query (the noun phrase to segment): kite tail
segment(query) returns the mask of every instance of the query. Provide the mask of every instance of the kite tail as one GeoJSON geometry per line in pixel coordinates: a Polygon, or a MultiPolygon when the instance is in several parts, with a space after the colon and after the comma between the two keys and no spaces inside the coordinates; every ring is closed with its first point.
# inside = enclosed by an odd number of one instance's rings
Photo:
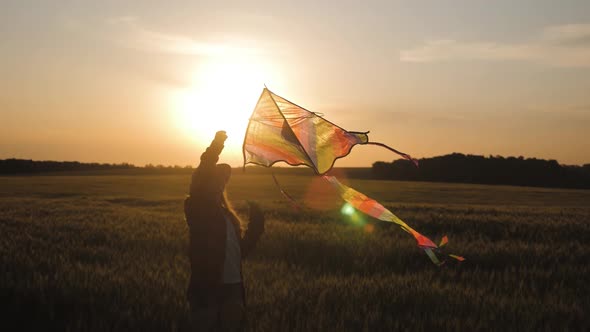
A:
{"type": "Polygon", "coordinates": [[[273,178],[275,184],[279,190],[287,200],[289,200],[292,204],[297,210],[301,210],[301,207],[294,198],[290,195],[282,188],[277,179],[273,171],[271,174],[273,178]]]}
{"type": "Polygon", "coordinates": [[[322,177],[335,187],[344,201],[356,209],[374,218],[387,222],[391,222],[397,224],[400,228],[409,233],[414,237],[417,243],[418,247],[422,249],[435,265],[442,265],[446,261],[438,259],[437,254],[450,257],[463,262],[464,258],[456,255],[446,254],[442,251],[442,247],[448,244],[448,237],[445,235],[441,240],[439,246],[431,240],[418,232],[411,227],[378,202],[371,198],[339,182],[335,177],[325,175],[322,177]]]}
{"type": "Polygon", "coordinates": [[[410,155],[397,150],[385,144],[377,142],[368,142],[364,144],[366,144],[380,146],[385,148],[401,156],[405,159],[409,160],[409,161],[413,162],[416,167],[419,167],[419,163],[417,159],[412,158],[410,155]]]}

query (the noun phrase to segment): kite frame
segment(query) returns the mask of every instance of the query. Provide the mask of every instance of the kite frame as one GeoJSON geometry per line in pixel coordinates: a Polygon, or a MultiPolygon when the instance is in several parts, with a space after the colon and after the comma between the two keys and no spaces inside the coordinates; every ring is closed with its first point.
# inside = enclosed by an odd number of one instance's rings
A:
{"type": "MultiPolygon", "coordinates": [[[[336,161],[347,156],[351,153],[353,148],[357,145],[375,144],[376,145],[385,145],[380,143],[369,142],[368,135],[369,131],[363,132],[353,131],[349,131],[341,127],[326,119],[322,116],[305,108],[300,106],[281,96],[280,97],[286,101],[300,108],[309,113],[319,117],[330,124],[348,133],[357,134],[362,134],[367,135],[367,142],[359,143],[353,145],[348,149],[347,153],[334,159],[329,169],[323,173],[319,173],[317,166],[304,163],[293,164],[281,159],[273,162],[269,165],[262,164],[257,162],[251,161],[246,162],[246,157],[245,150],[246,138],[252,121],[252,115],[250,116],[242,147],[243,157],[244,162],[243,165],[243,169],[245,172],[246,164],[252,164],[270,168],[277,163],[282,162],[292,166],[306,166],[312,169],[316,175],[324,175],[330,171],[331,171],[334,166],[336,161]]],[[[280,110],[276,102],[272,96],[274,93],[265,86],[256,104],[255,109],[266,91],[269,95],[269,96],[282,117],[288,124],[287,120],[280,110]]],[[[289,128],[304,152],[309,161],[313,163],[311,158],[289,125],[289,128]]],[[[388,147],[388,148],[401,155],[398,151],[388,147]]]]}

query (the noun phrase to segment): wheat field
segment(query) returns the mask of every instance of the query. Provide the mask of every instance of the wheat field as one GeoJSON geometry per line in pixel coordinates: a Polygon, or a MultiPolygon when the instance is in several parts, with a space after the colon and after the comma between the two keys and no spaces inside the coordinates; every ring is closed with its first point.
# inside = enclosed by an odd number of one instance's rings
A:
{"type": "MultiPolygon", "coordinates": [[[[467,257],[464,263],[449,261],[439,268],[431,263],[411,237],[396,226],[357,215],[349,216],[341,213],[342,202],[320,178],[300,175],[280,175],[281,184],[304,206],[299,211],[282,198],[269,175],[236,172],[227,190],[239,214],[247,216],[246,200],[259,201],[267,216],[266,231],[252,255],[243,263],[247,295],[248,331],[430,331],[434,330],[579,331],[590,329],[590,290],[587,280],[590,273],[590,191],[456,184],[358,180],[347,181],[351,186],[381,202],[414,228],[434,240],[449,235],[448,251],[467,257]]],[[[189,276],[187,227],[182,214],[182,200],[188,188],[190,174],[160,175],[89,175],[0,177],[0,293],[2,300],[2,320],[5,331],[40,329],[67,331],[186,331],[188,324],[188,308],[184,295],[189,276]]]]}

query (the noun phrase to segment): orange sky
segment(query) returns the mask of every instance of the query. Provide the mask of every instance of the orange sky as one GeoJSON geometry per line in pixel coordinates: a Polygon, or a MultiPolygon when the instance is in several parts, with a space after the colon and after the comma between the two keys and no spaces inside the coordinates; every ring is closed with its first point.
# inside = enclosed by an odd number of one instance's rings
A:
{"type": "MultiPolygon", "coordinates": [[[[233,4],[184,2],[148,5],[141,1],[59,4],[50,2],[27,5],[26,1],[8,1],[0,15],[0,158],[15,158],[179,165],[195,164],[214,130],[226,129],[230,137],[222,160],[237,166],[241,163],[241,144],[248,117],[265,83],[277,93],[352,131],[370,131],[370,139],[380,141],[420,158],[454,152],[547,158],[570,164],[590,163],[590,5],[583,1],[530,1],[515,3],[511,1],[456,1],[457,6],[422,1],[408,2],[376,1],[357,4],[304,1],[289,3],[257,1],[233,4]]],[[[398,157],[377,147],[357,146],[349,157],[339,160],[335,166],[368,166],[379,160],[391,160],[398,157]]]]}

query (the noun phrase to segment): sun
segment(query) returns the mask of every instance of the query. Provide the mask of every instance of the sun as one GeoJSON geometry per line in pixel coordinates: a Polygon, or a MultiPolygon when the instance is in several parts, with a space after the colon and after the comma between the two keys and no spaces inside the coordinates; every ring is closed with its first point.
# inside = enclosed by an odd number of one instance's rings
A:
{"type": "Polygon", "coordinates": [[[265,79],[270,79],[268,66],[246,61],[212,60],[197,68],[193,74],[192,85],[173,94],[173,109],[176,126],[190,139],[205,145],[209,143],[217,130],[225,130],[229,137],[226,143],[226,150],[231,150],[231,155],[241,150],[242,141],[248,124],[249,117],[264,87],[265,79]]]}

